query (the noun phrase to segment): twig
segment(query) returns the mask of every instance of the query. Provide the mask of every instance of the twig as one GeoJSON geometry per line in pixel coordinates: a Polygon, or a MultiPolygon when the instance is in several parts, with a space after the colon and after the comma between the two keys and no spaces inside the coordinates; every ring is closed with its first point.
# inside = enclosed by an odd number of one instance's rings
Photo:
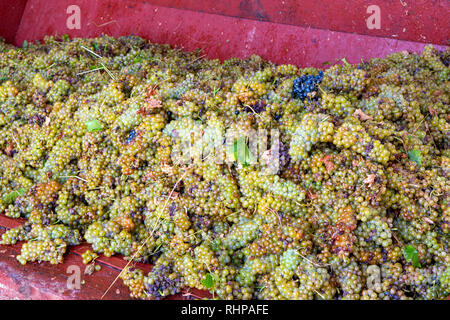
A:
{"type": "Polygon", "coordinates": [[[51,65],[46,67],[44,70],[46,70],[50,68],[56,64],[57,63],[55,63],[51,64],[51,65]]]}
{"type": "MultiPolygon", "coordinates": [[[[116,79],[112,72],[107,68],[103,62],[101,62],[102,68],[98,68],[93,70],[88,71],[77,74],[77,75],[86,73],[91,72],[93,72],[99,70],[104,69],[113,80],[117,80],[116,79]]],[[[89,52],[98,58],[103,58],[103,57],[86,47],[82,45],[80,47],[89,52]]]]}
{"type": "Polygon", "coordinates": [[[99,70],[103,70],[105,68],[103,67],[99,68],[98,68],[82,72],[76,74],[76,75],[80,75],[89,73],[94,72],[99,70]]]}
{"type": "Polygon", "coordinates": [[[76,178],[85,182],[89,182],[89,181],[80,177],[72,175],[67,175],[69,176],[58,176],[61,178],[76,178]]]}
{"type": "Polygon", "coordinates": [[[321,87],[322,86],[318,86],[318,89],[324,94],[328,93],[324,91],[321,87]]]}
{"type": "Polygon", "coordinates": [[[323,300],[326,300],[324,296],[317,291],[318,290],[314,289],[315,293],[319,295],[323,300]]]}
{"type": "Polygon", "coordinates": [[[392,137],[402,142],[402,143],[405,153],[408,153],[404,140],[401,138],[393,135],[392,137]]]}
{"type": "Polygon", "coordinates": [[[191,61],[189,64],[191,64],[201,59],[206,57],[206,54],[204,54],[200,56],[191,61]]]}
{"type": "Polygon", "coordinates": [[[302,255],[303,254],[298,253],[300,256],[308,262],[314,265],[315,266],[323,268],[323,267],[331,265],[332,264],[325,264],[321,265],[314,262],[302,255]]]}
{"type": "Polygon", "coordinates": [[[104,24],[97,25],[94,21],[94,25],[97,27],[102,27],[110,24],[115,22],[119,27],[120,27],[120,26],[116,20],[111,20],[111,21],[103,23],[104,24]]]}
{"type": "Polygon", "coordinates": [[[202,297],[196,295],[188,291],[182,291],[183,295],[182,293],[183,297],[188,297],[192,296],[198,298],[198,299],[202,299],[202,297]]]}
{"type": "Polygon", "coordinates": [[[423,118],[415,128],[412,133],[414,134],[419,128],[421,125],[425,120],[425,118],[423,118]]]}
{"type": "Polygon", "coordinates": [[[395,233],[396,232],[392,232],[392,234],[394,238],[399,244],[403,246],[403,242],[400,241],[397,237],[395,233]]]}
{"type": "Polygon", "coordinates": [[[257,113],[256,112],[251,106],[246,104],[246,105],[243,106],[250,108],[256,116],[260,117],[261,119],[261,116],[257,113]]]}
{"type": "Polygon", "coordinates": [[[15,137],[13,133],[11,135],[13,139],[16,143],[20,151],[22,151],[22,149],[19,143],[15,137]]]}
{"type": "Polygon", "coordinates": [[[101,64],[110,77],[114,80],[116,80],[115,76],[114,76],[110,70],[103,64],[105,63],[101,63],[101,64]]]}
{"type": "Polygon", "coordinates": [[[103,57],[99,55],[93,51],[88,48],[83,46],[82,44],[81,47],[82,48],[87,51],[94,55],[98,58],[102,58],[103,57]]]}

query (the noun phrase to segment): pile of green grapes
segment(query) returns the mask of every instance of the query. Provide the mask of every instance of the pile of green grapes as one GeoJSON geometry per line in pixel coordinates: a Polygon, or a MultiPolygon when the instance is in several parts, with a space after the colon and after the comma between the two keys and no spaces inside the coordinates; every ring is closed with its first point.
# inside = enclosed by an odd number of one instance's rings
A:
{"type": "MultiPolygon", "coordinates": [[[[441,299],[450,295],[449,112],[449,51],[439,51],[428,45],[421,54],[402,52],[350,66],[345,60],[325,70],[273,64],[254,55],[245,60],[231,59],[223,62],[203,58],[200,52],[185,52],[167,45],[156,45],[135,36],[75,39],[47,37],[41,42],[27,43],[21,49],[0,41],[0,213],[13,218],[26,218],[26,224],[1,235],[2,246],[24,241],[18,263],[37,262],[61,263],[68,246],[86,242],[93,247],[82,256],[86,264],[101,254],[108,256],[120,254],[130,262],[120,275],[134,299],[160,299],[190,287],[209,291],[217,299],[441,299]],[[207,155],[194,159],[173,157],[176,152],[200,150],[196,139],[208,135],[211,128],[223,135],[228,129],[278,131],[278,172],[267,172],[265,163],[244,157],[225,149],[234,161],[217,162],[207,155]],[[135,262],[152,263],[154,268],[148,274],[134,267],[135,262]],[[180,135],[191,142],[187,146],[180,141],[180,135]]],[[[247,142],[236,135],[234,142],[247,142]]]]}

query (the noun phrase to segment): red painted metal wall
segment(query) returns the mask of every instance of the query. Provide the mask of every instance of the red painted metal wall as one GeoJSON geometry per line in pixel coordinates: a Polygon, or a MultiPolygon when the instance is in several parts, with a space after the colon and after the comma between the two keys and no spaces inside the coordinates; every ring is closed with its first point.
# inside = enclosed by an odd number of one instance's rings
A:
{"type": "Polygon", "coordinates": [[[450,1],[446,0],[397,0],[393,1],[385,0],[333,0],[329,1],[307,0],[234,0],[228,1],[206,0],[154,0],[142,2],[149,2],[157,5],[189,10],[276,23],[352,33],[414,41],[448,45],[449,38],[448,23],[449,19],[450,1]],[[380,8],[381,18],[381,28],[369,30],[367,27],[366,18],[371,15],[366,11],[370,5],[376,5],[380,8]]]}
{"type": "MultiPolygon", "coordinates": [[[[19,26],[10,23],[8,29],[4,18],[0,22],[8,37],[17,29],[13,42],[20,46],[24,40],[37,40],[48,34],[67,34],[78,37],[95,36],[105,33],[115,36],[133,34],[142,36],[154,42],[167,43],[191,50],[202,48],[209,57],[224,59],[235,57],[245,58],[254,53],[278,63],[291,63],[304,66],[321,66],[326,62],[333,62],[345,57],[350,63],[403,50],[421,51],[426,43],[433,43],[442,46],[448,44],[449,34],[448,26],[450,1],[415,0],[358,0],[350,1],[280,0],[234,0],[226,1],[204,0],[64,0],[28,0],[19,26]],[[81,28],[72,30],[67,28],[67,7],[74,4],[80,8],[81,28]],[[381,20],[380,29],[368,29],[366,20],[370,15],[367,11],[367,6],[375,4],[380,8],[381,20]]],[[[3,7],[11,0],[0,0],[3,7]]],[[[0,18],[10,14],[1,11],[0,18]]]]}
{"type": "Polygon", "coordinates": [[[4,0],[0,0],[0,37],[4,38],[9,42],[14,42],[16,33],[21,21],[22,16],[24,11],[27,0],[16,0],[10,1],[4,0]]]}

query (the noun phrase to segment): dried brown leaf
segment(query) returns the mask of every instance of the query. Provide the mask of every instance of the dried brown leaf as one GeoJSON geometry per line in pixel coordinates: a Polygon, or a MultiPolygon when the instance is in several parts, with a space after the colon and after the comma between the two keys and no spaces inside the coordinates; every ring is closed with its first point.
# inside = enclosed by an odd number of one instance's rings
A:
{"type": "Polygon", "coordinates": [[[146,115],[147,113],[146,107],[141,107],[137,112],[137,114],[141,114],[146,115]]]}
{"type": "Polygon", "coordinates": [[[434,222],[430,219],[427,217],[422,218],[425,219],[423,220],[430,224],[434,224],[434,222]]]}
{"type": "Polygon", "coordinates": [[[433,116],[437,116],[437,112],[433,107],[429,106],[428,105],[428,110],[431,115],[433,116]]]}
{"type": "Polygon", "coordinates": [[[162,107],[161,101],[152,97],[148,97],[150,98],[145,99],[146,105],[141,107],[137,112],[137,114],[141,114],[145,115],[149,114],[150,110],[160,108],[162,107]]]}
{"type": "Polygon", "coordinates": [[[369,174],[363,182],[369,185],[370,188],[373,184],[375,180],[376,176],[375,174],[369,174]]]}
{"type": "Polygon", "coordinates": [[[331,155],[326,155],[326,156],[320,159],[324,164],[328,172],[332,172],[330,171],[334,170],[335,165],[331,159],[334,157],[331,155]]]}
{"type": "Polygon", "coordinates": [[[354,113],[353,112],[353,116],[357,118],[362,121],[373,120],[373,117],[366,114],[360,109],[356,109],[354,113]]]}
{"type": "Polygon", "coordinates": [[[157,86],[151,86],[153,85],[149,86],[148,90],[147,91],[147,97],[150,97],[156,94],[156,92],[157,86]]]}
{"type": "Polygon", "coordinates": [[[310,191],[312,190],[308,190],[307,194],[309,199],[313,200],[318,198],[318,195],[316,194],[314,194],[310,191]]]}
{"type": "Polygon", "coordinates": [[[92,275],[94,273],[95,269],[95,263],[91,263],[87,265],[84,271],[84,274],[87,275],[92,275]]]}
{"type": "Polygon", "coordinates": [[[436,97],[440,96],[440,94],[441,96],[443,92],[441,90],[437,90],[435,91],[434,91],[433,95],[436,97]]]}
{"type": "Polygon", "coordinates": [[[162,164],[161,166],[161,170],[164,174],[165,173],[170,176],[174,175],[174,170],[172,166],[166,164],[162,164]]]}
{"type": "Polygon", "coordinates": [[[149,109],[153,109],[162,107],[161,101],[157,99],[153,98],[150,98],[146,100],[147,102],[147,108],[149,109]]]}
{"type": "Polygon", "coordinates": [[[5,152],[10,158],[13,154],[13,150],[14,151],[12,144],[10,144],[6,147],[5,152]]]}
{"type": "Polygon", "coordinates": [[[154,173],[150,171],[150,172],[147,173],[144,177],[145,180],[151,179],[155,180],[157,179],[154,173]]]}

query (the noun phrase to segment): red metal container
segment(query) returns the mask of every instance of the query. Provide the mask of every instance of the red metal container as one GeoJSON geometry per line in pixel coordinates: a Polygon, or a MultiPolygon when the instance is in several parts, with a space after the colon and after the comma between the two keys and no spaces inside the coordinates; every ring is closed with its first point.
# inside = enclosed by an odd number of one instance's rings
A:
{"type": "Polygon", "coordinates": [[[244,58],[252,54],[257,54],[276,63],[291,63],[299,65],[319,67],[328,62],[332,63],[344,57],[354,63],[373,57],[383,57],[389,53],[403,50],[420,51],[428,42],[440,47],[448,46],[450,37],[448,27],[450,4],[449,0],[358,0],[350,1],[340,0],[328,1],[306,0],[232,0],[226,1],[204,0],[15,0],[0,0],[0,36],[17,45],[22,45],[23,41],[41,39],[44,35],[59,34],[81,37],[92,37],[105,33],[113,36],[135,34],[159,43],[167,43],[191,50],[202,48],[208,57],[224,59],[232,57],[244,58]],[[79,28],[72,29],[74,14],[79,11],[79,28]]]}
{"type": "MultiPolygon", "coordinates": [[[[225,1],[205,0],[0,0],[0,36],[19,47],[26,41],[41,39],[46,35],[60,35],[67,34],[73,37],[94,37],[104,33],[114,36],[134,34],[158,43],[167,43],[189,50],[201,48],[208,57],[223,59],[234,57],[245,58],[254,54],[277,63],[290,63],[302,66],[324,67],[345,57],[348,62],[355,63],[374,57],[383,57],[390,53],[404,50],[421,51],[426,44],[432,43],[441,50],[450,44],[448,27],[450,4],[449,0],[338,0],[328,1],[306,0],[233,0],[225,1]]],[[[21,268],[13,256],[18,253],[19,247],[0,248],[0,298],[43,299],[99,299],[124,266],[122,259],[101,257],[97,260],[104,266],[103,271],[90,277],[86,276],[86,285],[81,292],[66,292],[67,266],[73,264],[82,267],[79,255],[86,249],[86,245],[72,248],[63,265],[57,266],[31,264],[21,268]]],[[[128,297],[127,289],[118,280],[105,298],[115,299],[128,297]]],[[[21,222],[0,215],[0,232],[21,222]]],[[[194,296],[206,296],[203,292],[194,292],[194,296]]],[[[142,268],[149,270],[149,266],[141,265],[142,268]]]]}

